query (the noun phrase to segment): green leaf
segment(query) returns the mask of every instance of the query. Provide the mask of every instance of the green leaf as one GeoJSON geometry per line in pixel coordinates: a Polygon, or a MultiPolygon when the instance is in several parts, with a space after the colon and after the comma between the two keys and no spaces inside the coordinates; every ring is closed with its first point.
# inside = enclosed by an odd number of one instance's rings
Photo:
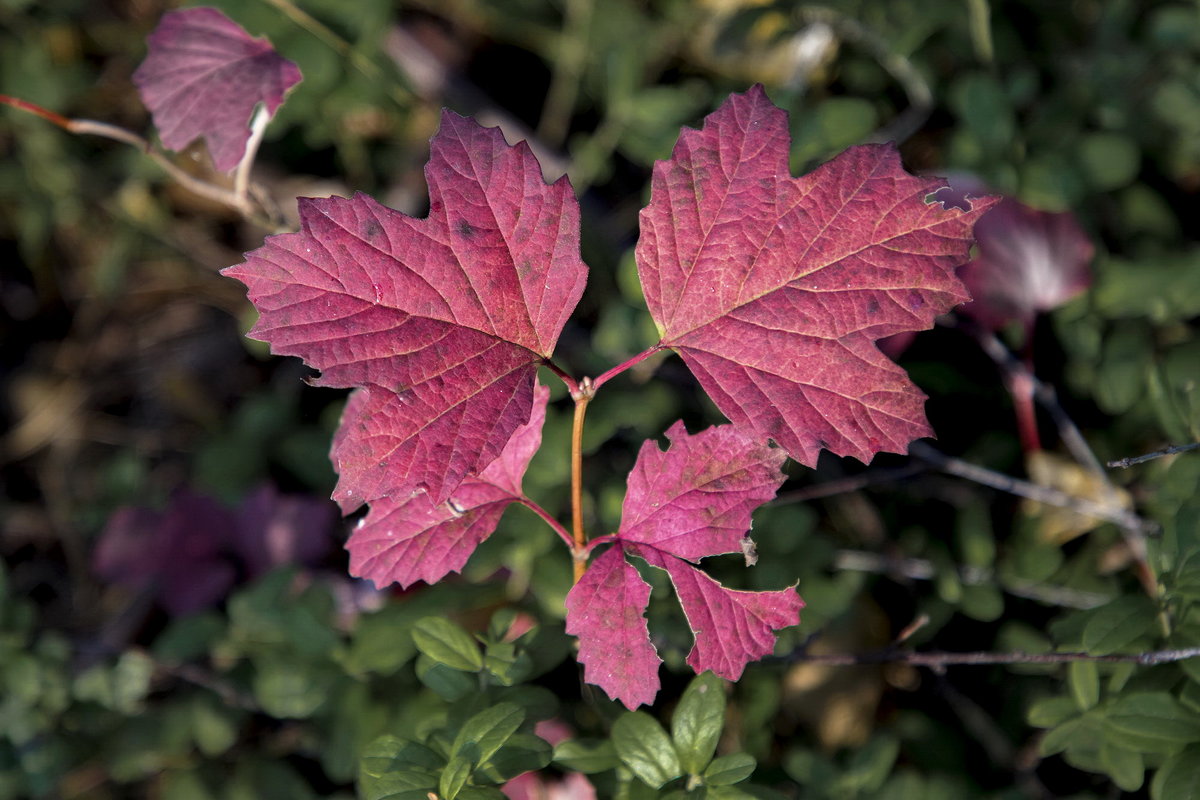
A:
{"type": "Polygon", "coordinates": [[[1043,737],[1039,745],[1039,754],[1044,757],[1060,753],[1065,750],[1083,727],[1085,720],[1081,715],[1066,720],[1048,731],[1043,737]]]}
{"type": "Polygon", "coordinates": [[[517,733],[512,736],[488,759],[476,769],[476,774],[496,783],[500,783],[528,771],[543,769],[552,759],[553,751],[548,742],[533,734],[517,733]]]}
{"type": "Polygon", "coordinates": [[[1083,632],[1083,648],[1093,655],[1104,655],[1118,651],[1153,629],[1158,611],[1155,603],[1145,596],[1128,595],[1120,597],[1097,609],[1089,618],[1083,632]]]}
{"type": "Polygon", "coordinates": [[[233,711],[217,703],[211,695],[197,695],[190,704],[191,730],[193,739],[200,752],[209,757],[215,757],[232,747],[238,736],[238,727],[233,711]]]}
{"type": "Polygon", "coordinates": [[[1079,709],[1072,697],[1054,697],[1044,698],[1034,703],[1027,713],[1027,721],[1031,726],[1041,728],[1053,728],[1078,714],[1079,709]]]}
{"type": "Polygon", "coordinates": [[[1151,785],[1151,800],[1194,800],[1200,796],[1200,746],[1193,745],[1169,758],[1158,771],[1151,785]]]}
{"type": "Polygon", "coordinates": [[[1134,692],[1122,696],[1111,706],[1106,717],[1108,728],[1117,734],[1114,741],[1121,742],[1121,735],[1128,736],[1131,746],[1153,747],[1157,744],[1180,744],[1200,741],[1200,715],[1192,713],[1167,692],[1134,692]]]}
{"type": "Polygon", "coordinates": [[[461,627],[442,617],[427,617],[418,621],[412,628],[412,638],[419,651],[434,661],[456,670],[467,672],[479,672],[483,666],[483,659],[477,642],[461,627]]]}
{"type": "Polygon", "coordinates": [[[844,774],[835,781],[835,786],[840,790],[854,794],[876,791],[885,782],[893,767],[899,751],[899,740],[890,735],[881,734],[874,737],[853,755],[844,774]]]}
{"type": "Polygon", "coordinates": [[[427,800],[428,793],[439,785],[436,773],[423,770],[393,770],[380,776],[360,775],[358,785],[360,795],[366,800],[427,800]]]}
{"type": "Polygon", "coordinates": [[[457,701],[474,691],[478,691],[479,685],[477,679],[467,673],[435,661],[423,653],[416,660],[415,671],[418,679],[444,699],[451,702],[457,701]]]}
{"type": "Polygon", "coordinates": [[[733,753],[713,759],[703,774],[703,779],[708,786],[728,786],[744,780],[752,774],[757,765],[756,760],[747,753],[733,753]]]}
{"type": "Polygon", "coordinates": [[[467,758],[472,766],[485,762],[513,735],[524,721],[525,713],[522,708],[512,703],[500,703],[473,716],[460,728],[451,748],[451,760],[460,756],[467,758]]]}
{"type": "Polygon", "coordinates": [[[555,746],[553,758],[555,762],[566,769],[587,774],[592,774],[616,768],[620,763],[617,753],[611,741],[606,739],[569,739],[555,746]]]}
{"type": "Polygon", "coordinates": [[[612,737],[619,758],[639,779],[652,788],[659,788],[667,782],[680,776],[682,772],[674,746],[661,726],[655,719],[643,711],[623,713],[613,725],[612,737]]]}
{"type": "Polygon", "coordinates": [[[684,693],[674,713],[671,724],[672,736],[683,772],[694,775],[700,774],[712,759],[716,746],[724,725],[726,702],[723,681],[709,671],[693,679],[684,693]]]}
{"type": "Polygon", "coordinates": [[[374,740],[364,749],[359,762],[360,775],[379,777],[389,772],[408,769],[438,770],[444,765],[446,760],[425,745],[409,740],[390,735],[381,736],[374,740]]]}
{"type": "Polygon", "coordinates": [[[1140,789],[1144,781],[1145,764],[1141,754],[1118,746],[1107,741],[1102,744],[1099,757],[1107,773],[1118,787],[1127,792],[1132,792],[1140,789]]]}
{"type": "Polygon", "coordinates": [[[459,792],[457,796],[457,800],[507,800],[506,796],[503,792],[496,788],[487,786],[473,786],[469,785],[463,787],[459,792]]]}
{"type": "Polygon", "coordinates": [[[1075,703],[1080,711],[1085,711],[1095,706],[1099,701],[1100,691],[1099,672],[1096,663],[1092,661],[1075,661],[1068,664],[1068,685],[1075,703]]]}
{"type": "Polygon", "coordinates": [[[439,796],[445,800],[454,800],[469,778],[472,770],[473,764],[469,757],[462,755],[455,755],[449,760],[438,781],[439,796]]]}

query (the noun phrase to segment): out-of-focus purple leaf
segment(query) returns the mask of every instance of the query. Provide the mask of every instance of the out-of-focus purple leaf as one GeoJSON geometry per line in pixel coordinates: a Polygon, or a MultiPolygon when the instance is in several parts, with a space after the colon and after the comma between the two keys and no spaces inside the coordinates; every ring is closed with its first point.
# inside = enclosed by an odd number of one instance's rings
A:
{"type": "Polygon", "coordinates": [[[284,94],[302,79],[296,64],[278,55],[269,42],[253,37],[215,8],[199,7],[167,12],[148,39],[148,56],[132,76],[144,103],[150,110],[164,146],[181,151],[197,138],[205,137],[216,169],[229,172],[242,160],[250,134],[249,125],[254,109],[260,102],[272,116],[283,101],[284,94]]]}
{"type": "Polygon", "coordinates": [[[979,256],[959,269],[959,274],[974,299],[958,310],[988,328],[998,329],[1014,321],[1030,326],[1037,314],[1057,308],[1088,288],[1091,283],[1090,265],[1094,254],[1094,246],[1072,214],[1042,212],[1007,197],[982,217],[975,227],[979,256]]]}

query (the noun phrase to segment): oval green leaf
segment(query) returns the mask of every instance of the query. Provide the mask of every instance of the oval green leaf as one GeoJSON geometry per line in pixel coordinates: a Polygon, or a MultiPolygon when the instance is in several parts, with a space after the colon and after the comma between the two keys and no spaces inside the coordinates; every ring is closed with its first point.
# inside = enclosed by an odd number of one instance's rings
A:
{"type": "Polygon", "coordinates": [[[626,712],[615,721],[612,730],[612,738],[618,757],[639,779],[649,786],[656,789],[683,773],[675,748],[662,727],[654,718],[643,712],[626,712]]]}

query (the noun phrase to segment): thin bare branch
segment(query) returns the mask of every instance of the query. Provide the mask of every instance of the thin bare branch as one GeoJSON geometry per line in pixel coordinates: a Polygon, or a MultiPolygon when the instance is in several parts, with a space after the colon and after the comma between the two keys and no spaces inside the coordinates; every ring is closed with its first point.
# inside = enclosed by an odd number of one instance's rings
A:
{"type": "Polygon", "coordinates": [[[1053,488],[1040,485],[999,473],[942,453],[924,442],[917,441],[910,446],[910,453],[940,470],[1008,493],[1046,504],[1066,508],[1079,513],[1115,523],[1124,530],[1144,534],[1156,531],[1158,526],[1120,507],[1102,504],[1074,496],[1053,488]]]}
{"type": "Polygon", "coordinates": [[[1113,461],[1107,462],[1106,466],[1110,468],[1125,468],[1159,458],[1193,450],[1200,448],[1200,442],[1173,446],[1139,456],[1128,457],[1113,461]]]}
{"type": "Polygon", "coordinates": [[[1130,663],[1146,666],[1177,662],[1200,656],[1200,646],[1138,653],[1100,655],[1083,652],[1049,652],[1043,653],[1015,652],[952,652],[938,651],[918,652],[889,648],[873,652],[853,654],[829,654],[807,653],[801,650],[784,657],[787,661],[847,666],[875,664],[898,663],[927,667],[939,672],[950,666],[973,666],[1027,664],[1059,664],[1075,662],[1130,663]]]}

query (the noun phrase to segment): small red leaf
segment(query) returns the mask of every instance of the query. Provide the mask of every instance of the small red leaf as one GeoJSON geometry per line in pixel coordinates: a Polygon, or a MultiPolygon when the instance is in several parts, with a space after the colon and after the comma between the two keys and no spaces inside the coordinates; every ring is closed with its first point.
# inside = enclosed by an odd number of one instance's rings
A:
{"type": "Polygon", "coordinates": [[[538,163],[524,143],[510,148],[499,133],[447,111],[433,140],[426,174],[431,200],[429,217],[417,220],[366,198],[300,199],[301,232],[269,237],[263,246],[223,273],[243,281],[262,316],[250,335],[270,343],[274,353],[300,356],[322,372],[319,385],[359,388],[348,404],[331,453],[340,477],[334,496],[345,511],[387,497],[395,504],[424,488],[436,506],[449,499],[465,477],[478,473],[497,457],[516,429],[530,419],[536,369],[550,354],[583,289],[587,270],[579,256],[579,208],[566,179],[546,186],[538,163]]]}
{"type": "Polygon", "coordinates": [[[622,547],[614,546],[593,561],[584,574],[567,595],[566,632],[579,638],[578,661],[584,665],[584,680],[602,688],[610,697],[623,703],[631,710],[643,704],[651,704],[659,688],[658,667],[661,661],[650,639],[645,616],[651,588],[626,560],[622,547]]]}
{"type": "Polygon", "coordinates": [[[352,534],[346,546],[350,553],[350,574],[373,580],[378,589],[395,581],[405,588],[419,580],[432,584],[451,572],[459,572],[479,544],[493,533],[505,509],[522,496],[521,479],[540,443],[549,390],[539,385],[535,396],[532,419],[516,431],[500,455],[478,477],[466,479],[446,503],[435,505],[428,494],[422,490],[401,499],[387,496],[373,500],[369,513],[352,534]]]}
{"type": "Polygon", "coordinates": [[[655,164],[650,204],[642,211],[637,259],[648,306],[661,332],[663,345],[677,351],[724,414],[738,425],[779,443],[794,458],[812,466],[821,448],[867,461],[879,450],[904,451],[911,440],[931,434],[923,412],[924,395],[874,344],[881,337],[930,327],[936,316],[968,298],[952,270],[968,256],[973,222],[992,202],[976,201],[971,211],[947,210],[924,199],[945,183],[906,174],[893,146],[855,146],[802,179],[790,178],[786,113],[772,105],[759,85],[745,94],[734,95],[697,130],[684,130],[670,160],[655,164]]]}
{"type": "Polygon", "coordinates": [[[667,569],[697,639],[687,662],[699,672],[708,669],[735,680],[748,662],[771,652],[775,640],[774,631],[798,623],[802,602],[793,589],[761,593],[726,590],[690,563],[709,555],[743,551],[753,509],[772,498],[785,477],[779,469],[785,457],[782,451],[746,436],[733,426],[713,427],[691,436],[680,421],[669,429],[670,448],[663,453],[652,441],[644,443],[632,473],[615,546],[594,561],[568,597],[567,631],[580,639],[579,661],[585,665],[585,680],[598,685],[631,708],[652,702],[658,686],[657,663],[643,617],[650,589],[624,558],[625,551],[639,556],[655,567],[667,569]]]}
{"type": "Polygon", "coordinates": [[[618,537],[624,541],[645,543],[689,561],[697,561],[706,556],[740,551],[742,539],[750,527],[753,509],[772,498],[785,477],[780,470],[786,456],[783,451],[745,437],[732,426],[716,426],[690,436],[680,420],[665,433],[672,444],[665,453],[652,441],[644,442],[630,477],[618,537]]]}
{"type": "Polygon", "coordinates": [[[167,12],[148,39],[148,56],[132,76],[145,104],[150,110],[164,146],[173,150],[182,150],[198,137],[206,138],[216,169],[230,171],[242,160],[250,133],[248,125],[256,105],[262,103],[272,116],[283,101],[284,94],[302,79],[296,64],[279,56],[267,40],[254,38],[215,8],[199,7],[167,12]]]}
{"type": "Polygon", "coordinates": [[[753,592],[727,589],[697,568],[650,548],[638,547],[634,550],[652,565],[667,570],[696,641],[686,661],[698,673],[708,670],[725,679],[735,681],[740,678],[746,664],[772,653],[776,642],[775,631],[799,624],[799,612],[805,605],[794,588],[775,591],[753,592]]]}

